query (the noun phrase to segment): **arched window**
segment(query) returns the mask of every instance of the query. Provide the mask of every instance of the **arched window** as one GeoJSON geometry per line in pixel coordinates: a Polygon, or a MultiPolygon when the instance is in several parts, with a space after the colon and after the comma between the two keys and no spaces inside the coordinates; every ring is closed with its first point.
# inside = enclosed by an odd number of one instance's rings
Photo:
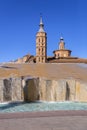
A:
{"type": "Polygon", "coordinates": [[[42,37],[42,41],[43,43],[43,39],[42,37]]]}
{"type": "Polygon", "coordinates": [[[40,38],[38,40],[40,43],[40,38]]]}
{"type": "Polygon", "coordinates": [[[58,59],[59,57],[59,52],[58,54],[58,59]]]}
{"type": "Polygon", "coordinates": [[[43,63],[44,59],[42,56],[42,61],[43,63]]]}

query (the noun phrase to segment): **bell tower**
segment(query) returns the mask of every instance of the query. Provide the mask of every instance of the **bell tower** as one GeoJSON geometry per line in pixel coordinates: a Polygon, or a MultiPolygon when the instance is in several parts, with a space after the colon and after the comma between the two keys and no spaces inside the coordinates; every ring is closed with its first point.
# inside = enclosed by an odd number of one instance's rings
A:
{"type": "Polygon", "coordinates": [[[39,31],[37,32],[36,37],[36,63],[45,63],[47,59],[47,35],[45,31],[44,30],[44,25],[42,19],[42,17],[40,17],[39,31]]]}
{"type": "Polygon", "coordinates": [[[59,50],[64,50],[65,48],[65,43],[63,37],[60,37],[59,48],[59,50]]]}

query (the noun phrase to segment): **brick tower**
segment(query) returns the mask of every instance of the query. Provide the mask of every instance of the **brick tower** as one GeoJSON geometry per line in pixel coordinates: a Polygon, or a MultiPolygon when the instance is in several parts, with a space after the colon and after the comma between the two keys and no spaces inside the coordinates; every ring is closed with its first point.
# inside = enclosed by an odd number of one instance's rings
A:
{"type": "Polygon", "coordinates": [[[36,63],[45,63],[47,59],[47,35],[45,31],[44,30],[44,25],[42,20],[42,16],[40,19],[40,23],[39,28],[40,26],[39,30],[36,35],[36,63]]]}

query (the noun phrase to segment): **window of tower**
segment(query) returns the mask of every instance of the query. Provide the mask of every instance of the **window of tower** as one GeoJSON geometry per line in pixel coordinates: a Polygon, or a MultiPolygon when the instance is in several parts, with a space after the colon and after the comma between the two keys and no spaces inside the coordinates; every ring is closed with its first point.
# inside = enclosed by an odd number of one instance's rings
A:
{"type": "Polygon", "coordinates": [[[44,59],[42,56],[42,61],[43,63],[44,59]]]}
{"type": "Polygon", "coordinates": [[[40,47],[38,50],[38,54],[40,54],[40,47]]]}
{"type": "Polygon", "coordinates": [[[44,48],[42,48],[42,55],[44,55],[44,48]]]}
{"type": "Polygon", "coordinates": [[[42,37],[42,41],[43,43],[43,39],[42,37]]]}
{"type": "Polygon", "coordinates": [[[58,59],[59,57],[59,52],[58,54],[58,59]]]}
{"type": "Polygon", "coordinates": [[[40,42],[40,37],[38,41],[40,42]]]}

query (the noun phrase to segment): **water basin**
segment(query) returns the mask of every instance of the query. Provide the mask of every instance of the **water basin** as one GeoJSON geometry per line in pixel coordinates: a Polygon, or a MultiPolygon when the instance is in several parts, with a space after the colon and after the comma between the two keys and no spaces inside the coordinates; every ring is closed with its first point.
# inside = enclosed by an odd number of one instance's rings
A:
{"type": "Polygon", "coordinates": [[[47,102],[35,102],[29,103],[21,102],[17,102],[15,103],[8,103],[0,104],[0,113],[8,113],[23,112],[28,112],[43,111],[48,111],[63,110],[87,110],[87,103],[70,102],[49,102],[51,103],[47,102]]]}

